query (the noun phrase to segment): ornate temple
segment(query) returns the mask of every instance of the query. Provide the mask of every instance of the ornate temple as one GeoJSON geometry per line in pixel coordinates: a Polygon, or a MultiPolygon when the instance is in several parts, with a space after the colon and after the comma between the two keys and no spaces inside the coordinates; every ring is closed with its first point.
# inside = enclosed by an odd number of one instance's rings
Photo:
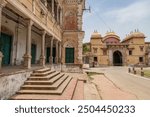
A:
{"type": "Polygon", "coordinates": [[[105,36],[103,38],[96,30],[91,36],[90,43],[88,43],[86,44],[89,49],[89,51],[85,53],[84,54],[84,63],[90,63],[91,66],[118,66],[137,65],[150,65],[150,44],[149,42],[145,42],[145,35],[137,30],[133,31],[135,32],[132,32],[128,35],[121,41],[120,37],[114,32],[113,31],[107,32],[105,36]]]}

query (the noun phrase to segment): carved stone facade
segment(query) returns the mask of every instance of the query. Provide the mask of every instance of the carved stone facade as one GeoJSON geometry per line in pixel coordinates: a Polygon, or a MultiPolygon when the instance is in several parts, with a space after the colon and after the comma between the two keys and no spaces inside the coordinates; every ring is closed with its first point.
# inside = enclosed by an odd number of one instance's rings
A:
{"type": "MultiPolygon", "coordinates": [[[[124,39],[121,41],[120,42],[120,37],[113,32],[107,32],[105,36],[103,38],[98,32],[94,32],[91,37],[90,45],[91,47],[90,55],[91,63],[90,61],[91,66],[120,66],[125,65],[123,66],[130,65],[150,65],[149,62],[149,53],[148,49],[150,46],[149,42],[145,42],[145,35],[137,30],[134,31],[136,32],[133,32],[124,39]]],[[[86,56],[86,53],[85,54],[86,56]]]]}
{"type": "Polygon", "coordinates": [[[84,36],[84,32],[82,30],[82,20],[83,10],[82,10],[84,6],[85,1],[84,0],[80,1],[82,0],[66,0],[64,3],[63,17],[64,15],[63,19],[64,23],[63,28],[64,29],[63,36],[63,45],[62,51],[63,49],[62,54],[62,62],[63,64],[66,63],[67,60],[66,60],[65,56],[67,56],[66,49],[67,48],[69,49],[70,48],[74,49],[74,64],[80,64],[78,65],[82,64],[82,43],[84,36]],[[66,45],[67,42],[68,46],[63,46],[65,45],[66,45]],[[69,45],[70,44],[72,45],[69,45]]]}
{"type": "Polygon", "coordinates": [[[13,65],[22,65],[26,68],[30,69],[33,64],[38,64],[44,67],[48,63],[52,65],[53,64],[82,64],[82,41],[84,37],[84,31],[82,31],[82,19],[83,11],[85,3],[85,0],[0,0],[0,30],[1,34],[0,45],[0,50],[4,55],[2,63],[2,66],[13,65]],[[69,48],[73,48],[73,54],[71,60],[66,59],[70,52],[69,48]],[[8,45],[8,48],[5,46],[8,45]],[[66,48],[68,49],[66,52],[66,48]],[[7,52],[4,51],[7,50],[7,52]]]}

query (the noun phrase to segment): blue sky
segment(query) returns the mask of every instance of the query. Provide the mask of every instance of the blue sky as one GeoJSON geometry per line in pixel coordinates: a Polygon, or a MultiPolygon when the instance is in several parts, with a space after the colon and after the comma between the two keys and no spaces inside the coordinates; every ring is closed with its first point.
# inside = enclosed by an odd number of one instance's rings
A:
{"type": "Polygon", "coordinates": [[[115,32],[116,34],[120,36],[121,40],[125,38],[126,34],[128,34],[136,29],[139,29],[139,31],[144,33],[147,38],[146,37],[146,41],[150,41],[150,0],[87,0],[86,5],[88,9],[89,4],[91,7],[91,13],[90,13],[86,11],[84,12],[83,23],[83,30],[85,31],[85,35],[84,42],[88,42],[90,41],[90,37],[94,30],[97,30],[103,37],[107,31],[111,30],[115,32]]]}

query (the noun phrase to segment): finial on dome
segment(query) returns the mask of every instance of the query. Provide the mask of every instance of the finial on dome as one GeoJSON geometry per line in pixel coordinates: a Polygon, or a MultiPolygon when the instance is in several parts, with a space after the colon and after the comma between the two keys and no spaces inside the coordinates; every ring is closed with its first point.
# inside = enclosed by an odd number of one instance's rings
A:
{"type": "Polygon", "coordinates": [[[94,30],[94,33],[98,32],[96,31],[98,30],[94,30]]]}
{"type": "Polygon", "coordinates": [[[111,33],[111,28],[110,31],[111,33]]]}

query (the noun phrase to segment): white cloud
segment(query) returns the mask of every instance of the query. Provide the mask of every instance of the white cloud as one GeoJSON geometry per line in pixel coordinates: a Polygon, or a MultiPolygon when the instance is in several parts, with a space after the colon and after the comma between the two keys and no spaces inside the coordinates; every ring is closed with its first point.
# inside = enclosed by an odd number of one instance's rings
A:
{"type": "Polygon", "coordinates": [[[150,15],[150,9],[149,11],[150,7],[149,9],[150,3],[150,1],[143,1],[145,0],[141,1],[139,3],[139,1],[128,6],[123,8],[114,10],[106,13],[107,18],[109,16],[110,18],[110,16],[115,18],[117,22],[121,23],[132,22],[138,22],[144,19],[145,18],[149,17],[150,15]]]}

